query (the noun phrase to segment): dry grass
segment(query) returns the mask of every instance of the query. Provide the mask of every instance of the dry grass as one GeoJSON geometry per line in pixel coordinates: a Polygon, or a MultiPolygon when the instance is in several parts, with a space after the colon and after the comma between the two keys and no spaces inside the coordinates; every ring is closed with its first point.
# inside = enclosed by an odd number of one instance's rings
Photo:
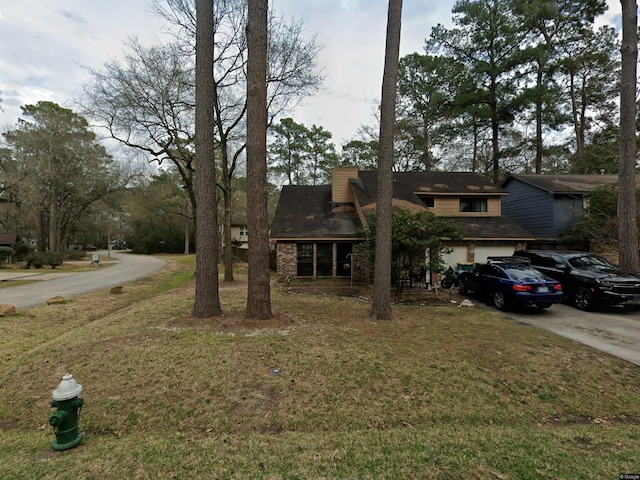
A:
{"type": "Polygon", "coordinates": [[[371,323],[364,292],[354,297],[323,288],[310,290],[274,285],[272,292],[275,319],[259,323],[243,321],[247,277],[238,272],[234,285],[220,284],[224,316],[206,320],[190,318],[194,293],[189,262],[182,261],[148,279],[125,286],[123,295],[93,294],[64,305],[32,309],[0,320],[2,370],[0,375],[1,478],[77,478],[263,478],[267,479],[322,478],[502,478],[613,478],[622,472],[637,471],[640,454],[640,368],[531,327],[518,325],[499,313],[450,306],[394,306],[395,321],[371,323]],[[48,448],[53,435],[48,423],[50,393],[68,370],[84,385],[81,428],[85,433],[83,444],[70,452],[54,453],[48,448]]]}

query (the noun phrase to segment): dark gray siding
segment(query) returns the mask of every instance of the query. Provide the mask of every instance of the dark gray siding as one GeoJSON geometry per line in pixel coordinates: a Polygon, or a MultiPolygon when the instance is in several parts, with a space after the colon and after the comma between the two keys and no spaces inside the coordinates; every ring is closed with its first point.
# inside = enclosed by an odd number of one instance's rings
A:
{"type": "Polygon", "coordinates": [[[582,196],[566,195],[555,195],[554,198],[555,205],[554,209],[553,230],[553,236],[558,236],[563,229],[571,225],[580,218],[583,212],[583,200],[582,196]]]}
{"type": "Polygon", "coordinates": [[[502,213],[521,226],[538,238],[550,238],[555,236],[553,197],[550,193],[522,182],[516,179],[512,179],[502,187],[510,193],[502,199],[502,213]]]}

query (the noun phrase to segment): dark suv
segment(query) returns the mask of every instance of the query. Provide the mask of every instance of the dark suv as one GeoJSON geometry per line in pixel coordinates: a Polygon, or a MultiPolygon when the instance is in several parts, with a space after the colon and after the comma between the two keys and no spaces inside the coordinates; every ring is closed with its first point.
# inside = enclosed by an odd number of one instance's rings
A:
{"type": "Polygon", "coordinates": [[[622,305],[626,310],[635,311],[640,310],[640,274],[626,271],[604,259],[588,252],[535,250],[515,251],[514,256],[528,258],[533,266],[550,277],[559,281],[562,285],[565,296],[575,307],[581,310],[592,310],[595,306],[608,305],[622,305]]]}

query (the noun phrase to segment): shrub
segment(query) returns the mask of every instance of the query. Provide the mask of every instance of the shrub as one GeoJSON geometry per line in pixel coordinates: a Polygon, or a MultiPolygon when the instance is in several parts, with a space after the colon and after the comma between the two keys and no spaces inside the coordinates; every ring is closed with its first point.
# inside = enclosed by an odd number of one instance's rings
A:
{"type": "Polygon", "coordinates": [[[27,243],[19,242],[14,245],[14,260],[19,262],[26,260],[27,256],[33,253],[31,246],[27,243]]]}
{"type": "Polygon", "coordinates": [[[10,247],[0,247],[0,263],[4,263],[10,259],[12,257],[13,253],[13,249],[10,247]]]}
{"type": "Polygon", "coordinates": [[[62,252],[46,252],[44,255],[44,259],[45,263],[49,265],[54,269],[58,266],[63,264],[64,256],[62,252]]]}
{"type": "Polygon", "coordinates": [[[43,254],[36,252],[37,253],[32,253],[26,256],[25,259],[26,262],[25,267],[28,269],[32,267],[32,266],[37,269],[41,268],[45,265],[46,261],[43,254]]]}

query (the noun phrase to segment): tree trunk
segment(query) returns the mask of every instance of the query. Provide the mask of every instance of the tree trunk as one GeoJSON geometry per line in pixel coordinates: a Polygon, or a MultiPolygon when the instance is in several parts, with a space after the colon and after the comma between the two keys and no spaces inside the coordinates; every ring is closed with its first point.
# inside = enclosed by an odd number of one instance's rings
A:
{"type": "Polygon", "coordinates": [[[500,159],[499,136],[500,124],[498,108],[497,91],[497,83],[495,78],[492,78],[490,90],[491,100],[490,106],[491,114],[492,148],[492,181],[496,184],[500,184],[500,159]]]}
{"type": "Polygon", "coordinates": [[[38,252],[45,252],[47,248],[48,242],[48,221],[47,212],[44,210],[39,210],[37,217],[37,236],[38,236],[36,248],[38,252]]]}
{"type": "Polygon", "coordinates": [[[269,256],[270,252],[267,207],[267,174],[266,151],[267,107],[267,86],[266,82],[267,64],[267,22],[268,0],[248,0],[247,34],[248,57],[247,72],[247,209],[249,234],[248,239],[248,292],[245,318],[262,320],[272,318],[270,295],[270,273],[269,256]]]}
{"type": "Polygon", "coordinates": [[[219,144],[222,174],[222,179],[220,187],[223,198],[223,221],[222,238],[224,265],[224,282],[234,282],[233,267],[234,263],[233,258],[233,246],[231,242],[231,217],[233,192],[232,181],[235,169],[236,159],[230,162],[229,157],[229,140],[223,117],[223,109],[220,103],[220,98],[218,94],[218,85],[214,80],[214,90],[213,90],[215,106],[215,122],[219,137],[219,144]]]}
{"type": "Polygon", "coordinates": [[[184,241],[184,255],[188,255],[190,252],[190,225],[191,221],[188,215],[187,214],[187,218],[185,220],[184,241]]]}
{"type": "Polygon", "coordinates": [[[422,122],[424,142],[424,148],[422,154],[422,162],[424,167],[426,171],[431,171],[433,167],[433,157],[432,159],[430,144],[431,146],[430,125],[429,119],[425,114],[422,118],[422,122]]]}
{"type": "Polygon", "coordinates": [[[216,187],[214,126],[213,61],[214,48],[213,27],[213,3],[209,0],[196,0],[196,100],[195,133],[196,194],[197,198],[196,223],[196,286],[193,317],[206,318],[222,314],[219,297],[218,264],[219,255],[218,238],[218,221],[216,187]]]}
{"type": "Polygon", "coordinates": [[[371,314],[371,320],[392,320],[391,297],[392,217],[394,142],[395,110],[401,26],[402,0],[389,0],[384,69],[382,87],[378,173],[376,221],[375,269],[374,274],[374,290],[371,314]]]}
{"type": "Polygon", "coordinates": [[[539,93],[543,86],[543,66],[538,64],[537,81],[537,90],[535,106],[535,119],[536,123],[535,146],[536,153],[534,170],[536,174],[542,174],[543,146],[543,119],[542,117],[544,105],[539,93]]]}
{"type": "Polygon", "coordinates": [[[232,181],[231,177],[225,175],[223,182],[224,185],[222,189],[223,193],[224,225],[223,232],[224,238],[223,242],[224,248],[224,282],[234,282],[233,266],[234,266],[232,237],[231,233],[232,219],[232,181]]]}
{"type": "Polygon", "coordinates": [[[52,252],[57,252],[59,249],[59,240],[58,199],[57,191],[54,187],[50,204],[49,217],[49,233],[48,250],[52,252]]]}
{"type": "Polygon", "coordinates": [[[479,135],[478,126],[476,121],[474,118],[473,123],[473,143],[472,164],[471,173],[478,173],[479,155],[479,135]]]}
{"type": "Polygon", "coordinates": [[[575,77],[572,72],[569,77],[571,105],[571,113],[576,143],[576,152],[574,158],[574,164],[579,165],[583,165],[585,146],[585,134],[584,111],[584,107],[582,110],[582,115],[578,108],[579,102],[577,96],[575,81],[575,77]]]}
{"type": "Polygon", "coordinates": [[[636,163],[636,115],[637,49],[638,40],[637,33],[637,0],[621,0],[622,10],[622,45],[621,49],[622,63],[620,98],[620,132],[619,155],[619,182],[618,217],[619,259],[621,267],[634,271],[640,270],[640,262],[638,248],[638,235],[635,167],[636,163]]]}

